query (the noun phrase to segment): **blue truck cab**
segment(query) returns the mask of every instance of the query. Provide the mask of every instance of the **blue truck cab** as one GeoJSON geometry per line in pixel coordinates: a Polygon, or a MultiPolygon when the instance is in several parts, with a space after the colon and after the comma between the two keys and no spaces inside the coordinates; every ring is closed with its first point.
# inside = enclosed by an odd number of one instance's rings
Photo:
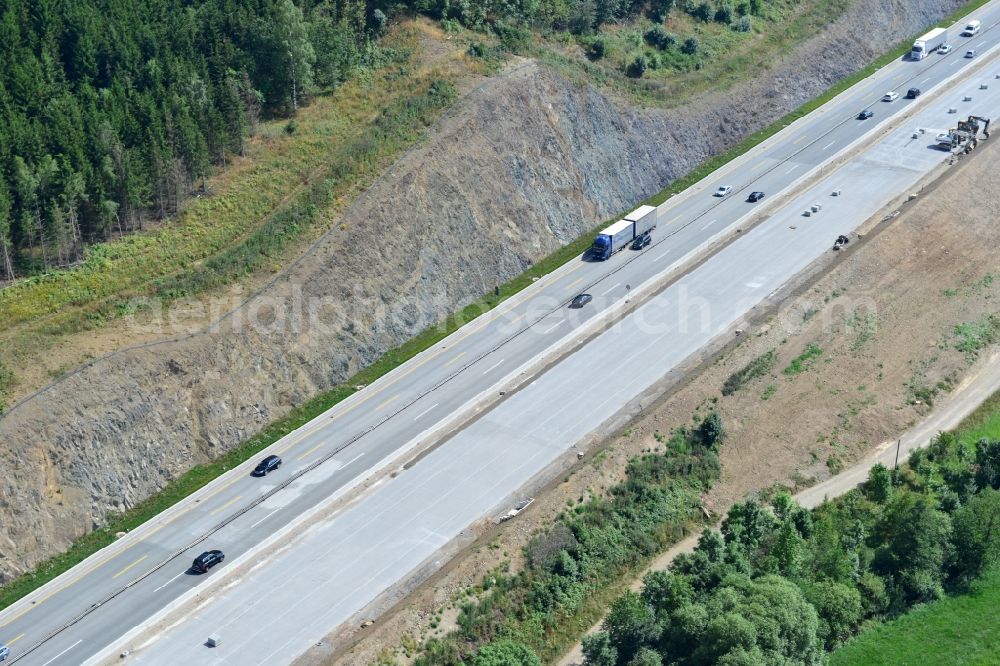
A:
{"type": "Polygon", "coordinates": [[[651,206],[641,206],[625,217],[597,234],[591,249],[591,254],[594,259],[601,260],[606,260],[613,254],[627,247],[639,236],[647,235],[656,227],[657,217],[657,209],[651,206]]]}

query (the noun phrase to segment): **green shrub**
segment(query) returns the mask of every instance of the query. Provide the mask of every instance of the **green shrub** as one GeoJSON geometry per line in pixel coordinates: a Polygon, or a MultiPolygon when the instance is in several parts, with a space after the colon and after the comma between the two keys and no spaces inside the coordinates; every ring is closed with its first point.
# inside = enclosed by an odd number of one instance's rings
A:
{"type": "Polygon", "coordinates": [[[644,34],[644,41],[651,46],[660,50],[665,50],[676,44],[676,38],[672,35],[664,30],[662,26],[656,25],[644,34]]]}
{"type": "Polygon", "coordinates": [[[769,350],[751,361],[744,367],[730,375],[723,384],[721,391],[724,396],[732,395],[750,381],[754,379],[765,375],[772,370],[777,360],[776,350],[769,350]]]}
{"type": "Polygon", "coordinates": [[[648,61],[645,55],[638,55],[635,59],[629,66],[627,69],[628,76],[635,78],[641,78],[648,68],[648,61]]]}
{"type": "Polygon", "coordinates": [[[587,56],[591,61],[596,61],[604,58],[607,53],[607,42],[602,38],[596,38],[589,40],[587,47],[587,56]]]}
{"type": "Polygon", "coordinates": [[[816,359],[823,354],[823,350],[815,344],[810,343],[799,356],[793,359],[787,367],[782,371],[787,375],[794,375],[805,371],[812,367],[816,359]]]}

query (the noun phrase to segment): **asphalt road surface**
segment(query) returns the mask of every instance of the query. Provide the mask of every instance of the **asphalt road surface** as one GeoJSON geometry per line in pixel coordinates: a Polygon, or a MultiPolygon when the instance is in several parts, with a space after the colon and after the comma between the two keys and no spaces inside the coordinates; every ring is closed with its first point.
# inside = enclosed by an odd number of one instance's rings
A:
{"type": "Polygon", "coordinates": [[[771,198],[894,113],[909,109],[911,101],[877,102],[886,90],[916,86],[925,91],[918,117],[812,189],[790,199],[766,221],[508,399],[410,469],[262,565],[135,656],[135,663],[175,663],[183,659],[237,664],[287,662],[434,554],[463,528],[501,504],[536,473],[715,336],[731,328],[752,307],[829,248],[833,238],[854,228],[943,159],[944,154],[910,138],[913,126],[946,127],[955,123],[947,107],[989,117],[1000,101],[1000,89],[979,91],[980,76],[940,101],[926,100],[934,85],[976,61],[962,58],[967,47],[984,52],[999,40],[1000,5],[994,2],[977,12],[985,27],[975,39],[953,38],[954,54],[895,62],[662,207],[653,245],[640,252],[627,250],[604,262],[574,261],[272,447],[286,463],[264,480],[248,477],[251,461],[0,615],[0,640],[11,646],[13,661],[42,665],[82,663],[206,579],[225,574],[226,566],[297,516],[317,506],[480,395],[599,314],[634,291],[761,206],[743,201],[751,190],[764,190],[771,198]],[[209,547],[225,550],[228,562],[200,577],[186,571],[193,557],[209,547]],[[567,301],[582,290],[594,294],[595,302],[577,311],[564,308],[567,301]],[[209,655],[201,643],[214,631],[226,637],[209,655]],[[735,192],[723,200],[710,195],[719,184],[733,185],[735,192]],[[800,212],[820,200],[822,213],[805,219],[800,212]],[[865,106],[876,111],[873,119],[858,122],[854,117],[865,106]],[[268,626],[269,641],[253,638],[268,626]],[[835,187],[846,196],[829,197],[835,187]]]}

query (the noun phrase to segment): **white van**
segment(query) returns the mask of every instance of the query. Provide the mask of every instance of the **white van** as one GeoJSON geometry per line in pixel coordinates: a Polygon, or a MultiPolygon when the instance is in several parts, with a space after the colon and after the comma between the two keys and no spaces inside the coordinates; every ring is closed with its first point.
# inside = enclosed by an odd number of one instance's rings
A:
{"type": "Polygon", "coordinates": [[[970,20],[964,28],[961,34],[963,36],[970,37],[976,35],[980,31],[981,25],[981,20],[970,20]]]}

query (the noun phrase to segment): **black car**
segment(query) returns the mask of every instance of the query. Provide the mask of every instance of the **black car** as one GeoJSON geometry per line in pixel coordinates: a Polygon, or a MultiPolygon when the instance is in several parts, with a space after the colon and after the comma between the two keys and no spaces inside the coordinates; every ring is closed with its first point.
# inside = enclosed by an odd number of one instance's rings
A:
{"type": "Polygon", "coordinates": [[[747,200],[748,202],[755,203],[761,200],[765,197],[765,193],[761,191],[753,191],[749,196],[747,200]]]}
{"type": "Polygon", "coordinates": [[[202,574],[208,572],[209,569],[223,561],[225,556],[223,552],[219,550],[213,550],[204,552],[193,561],[192,568],[195,572],[202,574]]]}
{"type": "Polygon", "coordinates": [[[866,109],[858,114],[857,118],[860,120],[865,120],[872,117],[874,115],[872,110],[866,109]]]}
{"type": "Polygon", "coordinates": [[[914,99],[918,97],[921,93],[920,89],[916,88],[911,88],[907,90],[906,98],[910,99],[914,99]]]}
{"type": "Polygon", "coordinates": [[[570,304],[570,308],[580,308],[592,301],[592,295],[587,293],[582,293],[573,298],[570,304]]]}
{"type": "Polygon", "coordinates": [[[651,237],[648,233],[638,236],[633,242],[631,248],[634,250],[640,250],[650,245],[651,241],[651,237]]]}
{"type": "Polygon", "coordinates": [[[276,455],[270,455],[260,461],[260,462],[252,472],[252,476],[265,476],[270,472],[279,468],[283,461],[276,455]]]}

